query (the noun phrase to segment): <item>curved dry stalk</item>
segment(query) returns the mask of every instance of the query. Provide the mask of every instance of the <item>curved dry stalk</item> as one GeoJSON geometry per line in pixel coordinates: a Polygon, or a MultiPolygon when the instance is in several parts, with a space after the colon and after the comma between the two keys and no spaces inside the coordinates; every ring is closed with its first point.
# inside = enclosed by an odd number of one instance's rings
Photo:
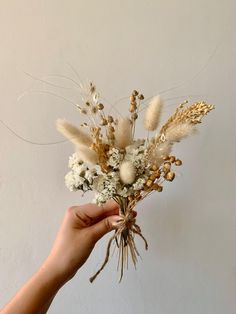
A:
{"type": "Polygon", "coordinates": [[[52,92],[41,90],[30,90],[23,92],[17,99],[17,101],[20,101],[24,96],[35,93],[42,94],[46,94],[62,99],[67,102],[70,103],[77,108],[77,104],[74,102],[68,99],[67,98],[52,92]]]}
{"type": "Polygon", "coordinates": [[[110,239],[107,246],[106,256],[104,261],[102,265],[98,271],[89,279],[91,283],[92,283],[104,268],[106,265],[109,259],[110,253],[110,248],[112,243],[115,238],[116,234],[114,234],[110,239]]]}
{"type": "Polygon", "coordinates": [[[53,87],[66,89],[70,90],[75,88],[73,87],[68,87],[60,85],[44,80],[44,78],[37,77],[25,71],[24,70],[24,74],[28,76],[33,79],[33,80],[38,81],[42,83],[46,84],[53,87]]]}
{"type": "Polygon", "coordinates": [[[51,142],[37,142],[27,139],[22,136],[18,134],[7,124],[4,121],[0,120],[0,123],[14,135],[19,139],[27,143],[34,145],[43,146],[47,146],[61,144],[67,142],[69,142],[69,140],[63,140],[51,142]]]}

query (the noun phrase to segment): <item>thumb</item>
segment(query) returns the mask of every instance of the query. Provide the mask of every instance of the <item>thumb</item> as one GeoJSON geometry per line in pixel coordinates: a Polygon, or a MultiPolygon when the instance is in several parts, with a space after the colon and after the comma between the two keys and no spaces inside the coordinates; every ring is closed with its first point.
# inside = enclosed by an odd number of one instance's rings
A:
{"type": "Polygon", "coordinates": [[[91,231],[96,242],[104,235],[112,230],[116,229],[122,219],[122,217],[118,215],[112,215],[114,216],[109,216],[105,218],[97,223],[89,227],[91,231]]]}

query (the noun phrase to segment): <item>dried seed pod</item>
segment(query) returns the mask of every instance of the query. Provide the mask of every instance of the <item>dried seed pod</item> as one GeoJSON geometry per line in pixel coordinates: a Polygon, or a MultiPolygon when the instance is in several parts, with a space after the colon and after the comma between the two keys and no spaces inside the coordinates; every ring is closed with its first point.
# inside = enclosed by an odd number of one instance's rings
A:
{"type": "Polygon", "coordinates": [[[107,118],[108,123],[113,123],[114,121],[113,117],[109,115],[107,118]]]}
{"type": "Polygon", "coordinates": [[[109,126],[108,129],[109,132],[112,133],[115,131],[115,130],[113,126],[109,126]]]}
{"type": "Polygon", "coordinates": [[[97,106],[98,110],[103,110],[104,109],[104,105],[101,103],[100,102],[97,106]]]}
{"type": "Polygon", "coordinates": [[[133,90],[132,94],[133,96],[137,96],[138,95],[138,91],[137,90],[133,90]]]}
{"type": "Polygon", "coordinates": [[[86,115],[88,113],[87,109],[83,108],[80,110],[81,113],[86,115]]]}
{"type": "Polygon", "coordinates": [[[159,192],[161,192],[163,189],[163,187],[158,184],[154,184],[152,187],[154,191],[155,190],[159,192]]]}
{"type": "Polygon", "coordinates": [[[179,159],[178,158],[175,162],[176,167],[177,166],[181,166],[182,165],[182,161],[179,159]]]}
{"type": "Polygon", "coordinates": [[[88,127],[88,124],[85,122],[81,124],[81,127],[88,127]]]}
{"type": "Polygon", "coordinates": [[[135,111],[134,113],[132,113],[131,117],[134,121],[135,120],[138,118],[138,115],[135,111]]]}
{"type": "Polygon", "coordinates": [[[90,106],[90,102],[87,101],[85,104],[87,104],[85,105],[89,107],[90,106]]]}
{"type": "Polygon", "coordinates": [[[164,161],[165,160],[169,160],[170,158],[170,156],[168,155],[166,155],[162,157],[164,161]]]}
{"type": "Polygon", "coordinates": [[[115,137],[113,133],[110,133],[107,135],[108,139],[113,140],[115,139],[115,137]]]}
{"type": "Polygon", "coordinates": [[[155,181],[156,178],[156,174],[154,173],[150,175],[149,179],[153,181],[155,181]]]}
{"type": "Polygon", "coordinates": [[[136,100],[134,101],[133,102],[132,100],[131,105],[134,105],[136,108],[137,104],[136,100]]]}
{"type": "Polygon", "coordinates": [[[144,98],[144,96],[145,95],[142,94],[138,95],[138,98],[141,100],[145,99],[144,98]]]}
{"type": "Polygon", "coordinates": [[[96,106],[92,106],[91,111],[91,113],[96,114],[98,109],[96,106]]]}
{"type": "Polygon", "coordinates": [[[148,187],[151,187],[153,185],[153,181],[150,179],[148,179],[146,183],[147,188],[148,187]]]}
{"type": "Polygon", "coordinates": [[[135,105],[131,104],[130,107],[129,111],[132,113],[136,111],[137,107],[135,105]]]}
{"type": "Polygon", "coordinates": [[[158,169],[156,165],[152,165],[152,168],[150,168],[154,171],[156,171],[158,169]]]}
{"type": "Polygon", "coordinates": [[[161,171],[159,169],[154,173],[156,174],[156,178],[160,178],[161,174],[161,171]]]}
{"type": "Polygon", "coordinates": [[[176,159],[175,156],[170,156],[169,159],[170,162],[173,163],[174,163],[176,159]]]}
{"type": "Polygon", "coordinates": [[[103,118],[102,117],[102,121],[101,119],[100,125],[104,126],[108,124],[108,123],[107,119],[103,118]]]}
{"type": "Polygon", "coordinates": [[[136,170],[134,166],[131,161],[123,161],[120,167],[120,175],[121,181],[125,184],[132,184],[135,180],[136,174],[136,170]]]}
{"type": "Polygon", "coordinates": [[[89,90],[90,94],[91,94],[95,93],[96,89],[96,87],[94,83],[90,81],[89,84],[89,90]]]}
{"type": "Polygon", "coordinates": [[[169,169],[163,168],[162,170],[164,177],[165,177],[170,170],[169,169]]]}
{"type": "Polygon", "coordinates": [[[134,95],[131,95],[130,98],[130,102],[132,102],[130,103],[135,102],[136,98],[134,95]]]}
{"type": "Polygon", "coordinates": [[[110,149],[110,145],[108,144],[104,144],[104,149],[105,151],[109,151],[110,149]]]}
{"type": "Polygon", "coordinates": [[[173,181],[175,177],[175,173],[170,171],[164,176],[167,181],[173,181]]]}
{"type": "Polygon", "coordinates": [[[165,162],[163,166],[165,169],[170,170],[171,166],[171,163],[169,162],[165,162]]]}

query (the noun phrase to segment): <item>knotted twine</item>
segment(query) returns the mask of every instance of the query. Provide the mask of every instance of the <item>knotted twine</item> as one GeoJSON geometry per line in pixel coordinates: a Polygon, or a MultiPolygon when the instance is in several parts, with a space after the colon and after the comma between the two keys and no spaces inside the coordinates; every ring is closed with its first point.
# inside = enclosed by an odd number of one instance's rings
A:
{"type": "Polygon", "coordinates": [[[145,249],[148,250],[148,244],[145,238],[142,234],[141,229],[136,223],[136,217],[135,219],[136,214],[134,211],[134,206],[136,205],[136,201],[126,202],[122,202],[116,199],[117,202],[120,206],[120,214],[121,218],[113,236],[109,240],[107,245],[106,254],[105,258],[103,263],[96,273],[88,280],[92,283],[101,272],[109,261],[111,245],[115,241],[119,251],[118,265],[117,268],[120,269],[120,277],[119,282],[121,282],[123,275],[125,263],[127,263],[128,268],[128,261],[129,249],[130,253],[135,269],[137,263],[137,259],[140,255],[135,244],[134,238],[135,234],[139,235],[143,240],[145,245],[145,249]]]}

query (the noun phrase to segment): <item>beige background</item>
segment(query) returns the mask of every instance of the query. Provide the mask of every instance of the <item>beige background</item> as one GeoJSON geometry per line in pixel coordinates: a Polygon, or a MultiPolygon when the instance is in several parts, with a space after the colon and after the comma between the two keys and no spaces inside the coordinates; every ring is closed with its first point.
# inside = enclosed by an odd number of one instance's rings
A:
{"type": "MultiPolygon", "coordinates": [[[[106,269],[92,286],[87,279],[99,266],[104,256],[107,236],[99,243],[88,261],[75,278],[63,288],[56,298],[49,312],[56,314],[66,313],[163,314],[232,314],[236,312],[236,249],[235,244],[236,228],[235,191],[235,130],[233,123],[235,119],[235,86],[236,64],[235,15],[236,9],[235,0],[215,1],[211,0],[147,1],[110,1],[0,0],[0,118],[18,134],[31,141],[42,142],[58,141],[63,138],[55,131],[54,124],[57,117],[64,117],[78,123],[80,118],[70,103],[62,99],[42,91],[58,94],[75,102],[79,101],[79,92],[71,81],[57,77],[47,77],[49,81],[68,88],[57,88],[35,80],[24,73],[28,73],[38,78],[50,75],[63,75],[79,81],[69,64],[76,68],[82,79],[93,79],[108,102],[112,103],[119,98],[128,96],[134,87],[149,97],[169,88],[178,87],[162,94],[167,104],[165,114],[169,114],[176,104],[185,99],[196,100],[203,99],[215,104],[216,109],[201,127],[199,135],[177,146],[175,152],[184,162],[176,180],[165,188],[164,192],[148,199],[138,210],[138,220],[151,248],[145,253],[142,242],[137,243],[142,255],[137,271],[130,268],[121,284],[117,284],[116,259],[112,259],[106,269]],[[23,98],[16,99],[26,91],[23,98]]],[[[82,203],[91,199],[91,194],[84,199],[66,190],[64,183],[68,157],[73,147],[68,143],[50,146],[31,145],[14,136],[4,125],[0,124],[0,305],[4,304],[33,272],[37,269],[48,253],[65,210],[68,206],[82,203]]],[[[125,101],[117,103],[117,107],[124,115],[126,106],[125,101]]],[[[137,133],[142,134],[141,126],[137,133]]]]}

